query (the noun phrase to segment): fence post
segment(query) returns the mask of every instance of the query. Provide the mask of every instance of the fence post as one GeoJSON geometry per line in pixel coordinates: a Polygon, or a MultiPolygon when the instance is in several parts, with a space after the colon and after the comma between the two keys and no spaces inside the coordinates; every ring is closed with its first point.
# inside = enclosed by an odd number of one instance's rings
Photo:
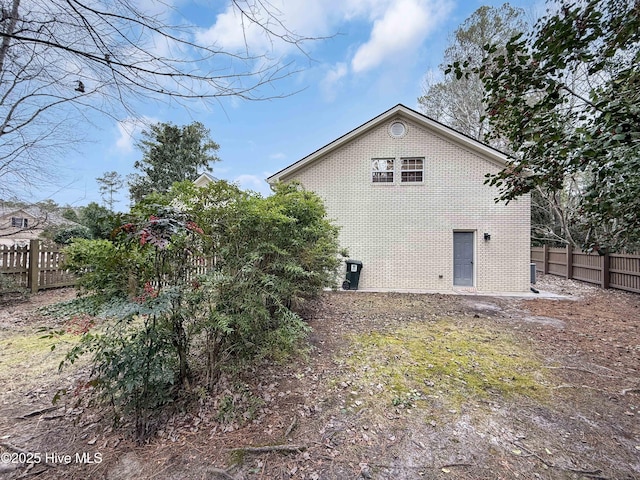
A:
{"type": "Polygon", "coordinates": [[[601,280],[601,288],[605,289],[609,288],[610,280],[610,260],[609,253],[605,253],[602,257],[601,280]]]}
{"type": "Polygon", "coordinates": [[[32,293],[37,293],[39,285],[39,261],[40,245],[40,241],[36,239],[31,239],[29,246],[29,256],[28,279],[28,287],[32,293]]]}
{"type": "Polygon", "coordinates": [[[566,249],[566,278],[568,279],[572,279],[573,271],[573,259],[572,255],[573,251],[573,248],[571,244],[567,244],[566,249]]]}
{"type": "Polygon", "coordinates": [[[544,243],[543,248],[543,256],[542,273],[547,275],[548,271],[548,245],[544,243]]]}

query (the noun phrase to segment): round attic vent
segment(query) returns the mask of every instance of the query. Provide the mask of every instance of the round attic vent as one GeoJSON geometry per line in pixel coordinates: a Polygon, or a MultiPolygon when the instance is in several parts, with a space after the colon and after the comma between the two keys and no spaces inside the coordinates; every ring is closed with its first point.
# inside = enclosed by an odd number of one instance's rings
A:
{"type": "Polygon", "coordinates": [[[390,126],[389,131],[391,136],[395,138],[403,137],[406,133],[407,130],[405,124],[399,121],[394,121],[390,126]]]}

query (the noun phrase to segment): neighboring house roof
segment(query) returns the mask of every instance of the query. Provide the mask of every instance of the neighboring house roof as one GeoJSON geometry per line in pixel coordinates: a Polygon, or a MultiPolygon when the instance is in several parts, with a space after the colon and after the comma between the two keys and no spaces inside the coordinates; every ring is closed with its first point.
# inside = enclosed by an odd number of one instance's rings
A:
{"type": "Polygon", "coordinates": [[[399,104],[386,111],[298,161],[268,177],[266,182],[273,183],[278,181],[282,178],[288,177],[309,164],[383,123],[396,118],[403,118],[416,122],[433,133],[446,138],[468,149],[481,154],[488,160],[503,168],[508,160],[508,156],[502,152],[467,135],[457,131],[421,113],[399,104]]]}
{"type": "Polygon", "coordinates": [[[193,183],[198,187],[203,187],[209,184],[210,183],[218,181],[219,180],[215,177],[206,172],[203,172],[193,183]]]}
{"type": "Polygon", "coordinates": [[[36,206],[25,207],[21,208],[0,206],[0,221],[7,221],[12,218],[24,218],[29,220],[28,230],[35,229],[39,231],[49,226],[55,226],[70,225],[68,226],[78,225],[77,223],[63,217],[59,212],[53,211],[46,211],[36,206]]]}
{"type": "Polygon", "coordinates": [[[32,239],[37,239],[40,235],[47,227],[68,226],[76,226],[78,224],[63,217],[59,212],[44,210],[36,206],[32,206],[19,208],[0,205],[0,245],[26,245],[32,239]],[[14,219],[18,219],[18,224],[14,224],[14,219]]]}
{"type": "Polygon", "coordinates": [[[53,224],[75,224],[77,223],[63,217],[58,211],[47,211],[35,206],[19,208],[11,207],[6,207],[0,206],[0,217],[5,217],[28,216],[32,218],[46,218],[48,223],[53,224]]]}
{"type": "Polygon", "coordinates": [[[31,219],[36,218],[34,214],[28,211],[25,208],[7,207],[0,206],[0,218],[19,217],[27,218],[31,219]]]}

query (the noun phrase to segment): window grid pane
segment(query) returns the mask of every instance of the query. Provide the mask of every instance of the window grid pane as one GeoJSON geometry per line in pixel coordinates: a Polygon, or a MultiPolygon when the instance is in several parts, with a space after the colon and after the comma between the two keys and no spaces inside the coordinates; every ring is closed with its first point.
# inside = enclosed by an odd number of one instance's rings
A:
{"type": "Polygon", "coordinates": [[[421,171],[417,171],[413,172],[403,171],[401,175],[401,181],[404,182],[422,182],[423,180],[422,172],[421,171]]]}
{"type": "Polygon", "coordinates": [[[12,217],[11,222],[12,220],[12,227],[23,228],[27,228],[27,220],[26,218],[18,217],[12,217]]]}
{"type": "Polygon", "coordinates": [[[403,158],[401,166],[401,182],[414,183],[423,181],[424,159],[422,158],[403,158]]]}
{"type": "Polygon", "coordinates": [[[372,182],[377,183],[393,183],[394,179],[394,159],[383,159],[372,159],[372,182]]]}
{"type": "Polygon", "coordinates": [[[393,181],[393,172],[373,172],[373,176],[372,178],[373,182],[378,183],[392,183],[393,181]]]}

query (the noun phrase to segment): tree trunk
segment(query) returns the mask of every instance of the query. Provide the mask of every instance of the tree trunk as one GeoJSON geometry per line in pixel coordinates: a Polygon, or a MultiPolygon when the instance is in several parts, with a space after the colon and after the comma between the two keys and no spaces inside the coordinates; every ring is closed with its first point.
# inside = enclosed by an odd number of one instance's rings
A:
{"type": "MultiPolygon", "coordinates": [[[[6,31],[2,32],[3,36],[2,43],[0,47],[0,73],[3,72],[4,63],[6,55],[10,45],[11,38],[15,30],[16,25],[18,18],[18,12],[19,8],[20,0],[13,0],[12,7],[6,31]]],[[[4,18],[5,12],[3,9],[2,14],[4,18]]]]}

